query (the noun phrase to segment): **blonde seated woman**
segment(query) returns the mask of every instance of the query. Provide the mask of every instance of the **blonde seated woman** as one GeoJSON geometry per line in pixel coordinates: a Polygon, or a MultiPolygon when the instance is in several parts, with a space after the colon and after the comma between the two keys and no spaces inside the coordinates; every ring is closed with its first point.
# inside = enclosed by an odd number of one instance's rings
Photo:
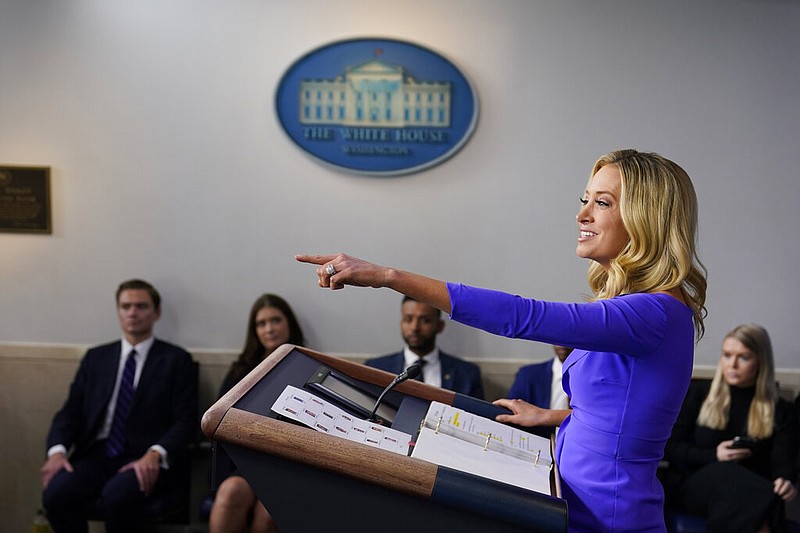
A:
{"type": "Polygon", "coordinates": [[[757,324],[745,324],[736,327],[724,337],[722,351],[713,381],[692,382],[664,454],[671,467],[667,487],[675,504],[684,511],[705,517],[707,529],[712,532],[750,532],[783,531],[785,526],[784,504],[797,496],[795,461],[797,454],[798,426],[793,404],[778,397],[770,338],[766,330],[757,324]]]}
{"type": "MultiPolygon", "coordinates": [[[[292,309],[284,299],[274,294],[264,294],[257,299],[252,306],[248,322],[247,337],[243,351],[232,365],[222,385],[219,396],[222,396],[279,346],[286,343],[302,346],[304,342],[303,333],[292,309]]],[[[248,482],[234,471],[231,475],[224,480],[217,489],[209,520],[209,533],[241,533],[247,531],[251,533],[277,532],[278,528],[268,511],[258,499],[248,482]]],[[[224,453],[220,448],[216,453],[224,453]]]]}

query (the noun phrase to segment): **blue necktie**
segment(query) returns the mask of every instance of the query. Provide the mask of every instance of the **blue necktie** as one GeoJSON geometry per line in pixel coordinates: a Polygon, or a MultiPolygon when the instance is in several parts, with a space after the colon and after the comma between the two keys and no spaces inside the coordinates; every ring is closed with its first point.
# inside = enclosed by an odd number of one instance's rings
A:
{"type": "Polygon", "coordinates": [[[109,435],[106,441],[106,452],[108,456],[113,458],[119,456],[125,448],[125,425],[133,399],[135,370],[136,372],[135,350],[131,350],[126,361],[121,380],[116,403],[114,415],[109,435]]]}

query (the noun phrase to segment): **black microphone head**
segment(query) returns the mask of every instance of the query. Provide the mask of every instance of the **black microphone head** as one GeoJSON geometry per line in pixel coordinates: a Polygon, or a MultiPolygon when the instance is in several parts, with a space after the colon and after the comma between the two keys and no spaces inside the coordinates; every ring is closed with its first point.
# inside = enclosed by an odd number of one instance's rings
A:
{"type": "Polygon", "coordinates": [[[416,379],[422,372],[422,365],[418,363],[414,363],[406,369],[407,379],[416,379]]]}

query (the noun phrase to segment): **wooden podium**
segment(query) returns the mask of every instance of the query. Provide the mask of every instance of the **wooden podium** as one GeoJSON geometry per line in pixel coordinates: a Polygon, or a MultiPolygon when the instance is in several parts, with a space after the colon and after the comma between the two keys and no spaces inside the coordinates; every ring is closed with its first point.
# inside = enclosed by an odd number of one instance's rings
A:
{"type": "MultiPolygon", "coordinates": [[[[566,502],[559,497],[542,494],[326,434],[279,418],[270,408],[288,384],[302,389],[320,370],[329,369],[345,377],[369,398],[376,397],[395,378],[393,374],[296,346],[284,345],[274,352],[206,412],[202,421],[202,430],[207,437],[219,441],[274,518],[282,533],[336,532],[439,533],[454,531],[465,533],[565,532],[567,528],[566,502]]],[[[394,390],[392,400],[397,407],[391,426],[414,436],[431,401],[438,401],[491,419],[504,410],[489,403],[416,381],[405,381],[394,390]]]]}

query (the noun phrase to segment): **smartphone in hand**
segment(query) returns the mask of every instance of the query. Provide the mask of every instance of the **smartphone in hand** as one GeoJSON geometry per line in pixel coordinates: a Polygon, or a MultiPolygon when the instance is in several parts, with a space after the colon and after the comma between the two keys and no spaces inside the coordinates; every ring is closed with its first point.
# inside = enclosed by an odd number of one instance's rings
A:
{"type": "Polygon", "coordinates": [[[751,437],[747,436],[735,436],[733,441],[729,448],[734,449],[739,449],[743,448],[752,449],[756,446],[757,440],[751,437]]]}

